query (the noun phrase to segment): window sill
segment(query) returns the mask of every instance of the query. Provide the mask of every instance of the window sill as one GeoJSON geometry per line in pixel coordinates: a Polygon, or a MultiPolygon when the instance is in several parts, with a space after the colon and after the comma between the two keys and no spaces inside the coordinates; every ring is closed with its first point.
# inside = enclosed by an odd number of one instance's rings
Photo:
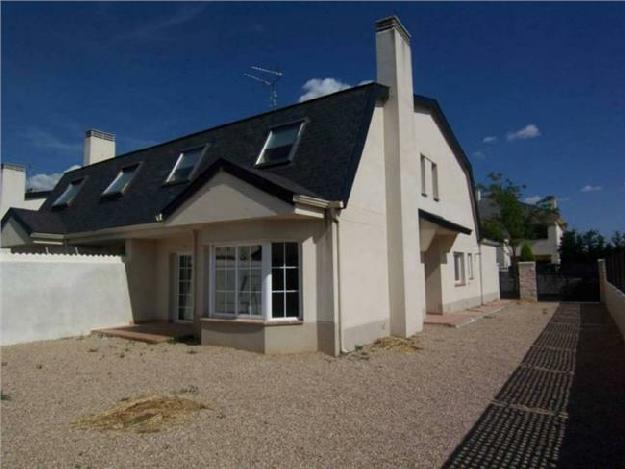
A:
{"type": "Polygon", "coordinates": [[[252,325],[266,327],[296,325],[302,325],[304,322],[298,319],[288,320],[274,320],[252,319],[238,319],[216,318],[207,318],[205,317],[200,319],[202,323],[213,324],[220,324],[245,325],[252,325]]]}
{"type": "Polygon", "coordinates": [[[466,282],[459,282],[461,283],[456,283],[454,284],[456,288],[457,287],[461,287],[466,286],[466,282]]]}

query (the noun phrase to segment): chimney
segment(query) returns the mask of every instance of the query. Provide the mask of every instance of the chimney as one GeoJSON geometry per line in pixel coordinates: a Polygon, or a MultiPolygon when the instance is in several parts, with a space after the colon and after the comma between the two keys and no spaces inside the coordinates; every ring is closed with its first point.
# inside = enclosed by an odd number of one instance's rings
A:
{"type": "Polygon", "coordinates": [[[114,134],[109,133],[94,129],[86,130],[83,158],[83,166],[87,166],[114,157],[115,155],[115,138],[114,134]]]}
{"type": "Polygon", "coordinates": [[[390,293],[390,335],[406,337],[422,329],[425,310],[425,302],[422,293],[415,285],[422,285],[425,281],[425,272],[421,261],[419,220],[417,215],[419,210],[419,200],[417,196],[420,185],[420,162],[415,133],[415,120],[410,35],[397,17],[393,16],[376,21],[376,49],[377,81],[389,87],[389,98],[385,101],[383,109],[385,182],[387,228],[388,274],[390,293]]]}

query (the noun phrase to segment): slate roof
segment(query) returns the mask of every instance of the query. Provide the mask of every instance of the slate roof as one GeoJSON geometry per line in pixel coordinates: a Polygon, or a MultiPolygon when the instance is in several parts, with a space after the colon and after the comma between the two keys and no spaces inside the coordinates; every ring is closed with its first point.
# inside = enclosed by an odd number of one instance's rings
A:
{"type": "MultiPolygon", "coordinates": [[[[135,224],[154,223],[158,214],[166,215],[216,169],[225,169],[290,202],[293,195],[303,195],[347,203],[376,102],[388,96],[388,88],[380,84],[372,83],[272,111],[236,122],[215,127],[148,148],[135,151],[69,172],[64,174],[38,212],[20,210],[12,212],[23,222],[37,227],[36,231],[51,233],[74,233],[135,224]],[[254,166],[270,129],[275,126],[302,121],[307,121],[295,155],[291,163],[258,169],[254,166]],[[173,185],[164,185],[165,180],[172,169],[181,151],[210,143],[208,151],[191,181],[173,185]],[[138,170],[124,194],[116,198],[102,198],[101,194],[123,167],[140,163],[138,170]],[[52,204],[71,182],[83,178],[85,182],[72,203],[63,209],[54,209],[52,204]]],[[[8,218],[8,211],[3,220],[3,225],[8,218]]]]}
{"type": "MultiPolygon", "coordinates": [[[[138,150],[66,173],[56,185],[39,211],[12,209],[1,219],[3,226],[11,215],[30,232],[68,234],[136,224],[154,223],[159,214],[166,218],[218,170],[224,170],[290,203],[294,195],[304,195],[334,201],[341,201],[347,207],[354,178],[366,139],[376,101],[388,98],[388,87],[375,83],[371,83],[195,133],[148,148],[138,150]],[[254,166],[270,129],[280,125],[303,121],[307,121],[293,160],[289,164],[258,168],[254,166]],[[180,153],[206,144],[210,145],[191,181],[173,185],[164,184],[180,153]],[[133,179],[122,196],[101,198],[101,194],[123,168],[140,163],[133,179]],[[57,210],[51,206],[73,180],[84,180],[79,193],[70,205],[57,210]]],[[[424,107],[430,111],[468,177],[477,233],[479,239],[479,216],[474,197],[475,190],[471,165],[455,136],[437,101],[423,96],[414,96],[414,107],[424,107]]]]}

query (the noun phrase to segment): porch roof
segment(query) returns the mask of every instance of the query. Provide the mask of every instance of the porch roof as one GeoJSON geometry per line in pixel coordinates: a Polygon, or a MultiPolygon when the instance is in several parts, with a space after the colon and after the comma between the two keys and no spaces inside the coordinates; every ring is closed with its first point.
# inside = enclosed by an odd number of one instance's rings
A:
{"type": "Polygon", "coordinates": [[[440,216],[433,214],[422,209],[419,209],[419,217],[424,219],[443,228],[461,233],[468,235],[472,233],[471,229],[450,221],[440,216]]]}

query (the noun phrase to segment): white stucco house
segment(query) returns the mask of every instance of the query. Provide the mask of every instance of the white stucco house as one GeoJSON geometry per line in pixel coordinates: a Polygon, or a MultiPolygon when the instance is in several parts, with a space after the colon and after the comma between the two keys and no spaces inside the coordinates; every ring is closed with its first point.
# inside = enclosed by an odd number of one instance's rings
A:
{"type": "MultiPolygon", "coordinates": [[[[524,209],[533,213],[537,216],[537,222],[534,227],[535,235],[533,239],[526,240],[533,252],[535,259],[537,263],[560,265],[560,255],[559,251],[563,235],[566,229],[566,222],[557,212],[551,213],[557,209],[557,199],[551,195],[541,200],[536,205],[532,204],[522,203],[524,209]]],[[[478,202],[478,208],[481,220],[485,220],[498,216],[499,209],[495,201],[487,196],[482,196],[478,190],[477,194],[478,202]]],[[[513,248],[505,241],[497,247],[497,261],[501,269],[509,269],[515,254],[513,248]]],[[[516,255],[521,254],[517,251],[516,255]]]]}
{"type": "Polygon", "coordinates": [[[192,324],[203,344],[218,344],[266,352],[321,350],[334,355],[386,335],[409,336],[423,329],[425,313],[453,312],[500,298],[495,246],[481,240],[471,165],[436,100],[414,95],[409,34],[395,16],[376,22],[377,82],[364,85],[213,128],[119,156],[107,152],[106,133],[88,133],[84,167],[65,174],[39,210],[11,209],[2,220],[2,242],[6,247],[39,243],[107,247],[124,250],[133,321],[180,321],[192,324]]]}

